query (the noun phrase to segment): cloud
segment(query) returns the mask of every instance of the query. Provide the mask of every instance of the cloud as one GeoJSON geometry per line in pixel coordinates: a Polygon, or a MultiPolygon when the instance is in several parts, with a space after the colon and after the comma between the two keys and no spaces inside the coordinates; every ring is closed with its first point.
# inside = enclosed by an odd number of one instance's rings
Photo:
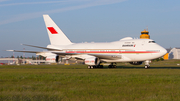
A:
{"type": "MultiPolygon", "coordinates": [[[[0,25],[2,25],[10,23],[22,21],[35,18],[42,17],[43,14],[50,14],[64,12],[74,10],[86,8],[91,7],[97,6],[106,5],[117,3],[123,2],[124,1],[128,1],[126,0],[87,0],[85,1],[90,1],[92,2],[88,2],[88,3],[76,6],[67,7],[59,9],[57,9],[46,11],[39,12],[29,13],[22,14],[14,16],[13,18],[2,21],[0,21],[0,25]]],[[[36,3],[38,3],[37,1],[36,3]]]]}

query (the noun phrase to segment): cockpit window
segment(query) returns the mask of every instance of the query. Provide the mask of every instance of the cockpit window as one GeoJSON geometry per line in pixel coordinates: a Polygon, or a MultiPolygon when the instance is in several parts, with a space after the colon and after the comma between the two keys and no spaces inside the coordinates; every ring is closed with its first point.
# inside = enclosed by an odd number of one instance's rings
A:
{"type": "Polygon", "coordinates": [[[149,43],[157,43],[154,41],[149,41],[149,43]]]}

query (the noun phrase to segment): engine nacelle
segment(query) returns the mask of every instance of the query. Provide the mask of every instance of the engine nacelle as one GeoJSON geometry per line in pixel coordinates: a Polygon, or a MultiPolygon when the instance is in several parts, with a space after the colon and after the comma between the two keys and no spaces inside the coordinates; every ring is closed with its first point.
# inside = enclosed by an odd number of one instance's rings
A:
{"type": "Polygon", "coordinates": [[[100,63],[100,59],[96,57],[89,57],[91,58],[86,58],[85,60],[85,64],[87,65],[96,66],[94,65],[99,65],[100,63]]]}
{"type": "Polygon", "coordinates": [[[130,64],[135,65],[140,65],[144,62],[129,62],[130,64]]]}

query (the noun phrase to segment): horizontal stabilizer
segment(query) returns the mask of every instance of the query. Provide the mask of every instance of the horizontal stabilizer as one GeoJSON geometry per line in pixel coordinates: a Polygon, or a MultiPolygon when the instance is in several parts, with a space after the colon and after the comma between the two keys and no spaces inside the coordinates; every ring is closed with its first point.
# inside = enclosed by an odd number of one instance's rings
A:
{"type": "Polygon", "coordinates": [[[50,56],[54,56],[55,58],[55,54],[49,51],[45,51],[41,52],[37,51],[31,51],[17,50],[5,50],[7,51],[18,52],[31,53],[35,53],[36,55],[40,55],[45,57],[50,56]]]}
{"type": "Polygon", "coordinates": [[[19,52],[32,53],[41,53],[38,51],[29,51],[17,50],[6,50],[6,51],[19,52]]]}

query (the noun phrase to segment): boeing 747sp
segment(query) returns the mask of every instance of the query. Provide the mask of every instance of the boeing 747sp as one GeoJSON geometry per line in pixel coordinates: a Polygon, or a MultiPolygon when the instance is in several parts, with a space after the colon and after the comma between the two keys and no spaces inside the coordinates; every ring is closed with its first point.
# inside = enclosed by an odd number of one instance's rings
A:
{"type": "Polygon", "coordinates": [[[121,39],[122,40],[106,43],[108,42],[102,43],[72,43],[67,37],[48,15],[43,15],[50,41],[50,45],[46,47],[42,47],[30,45],[25,45],[28,46],[45,49],[49,50],[46,52],[41,52],[21,51],[13,50],[11,51],[18,52],[27,52],[36,53],[37,55],[41,55],[47,57],[49,56],[54,57],[56,62],[58,62],[61,56],[67,59],[79,59],[84,60],[85,64],[88,65],[88,68],[101,68],[104,66],[100,64],[103,63],[111,63],[108,68],[111,68],[116,67],[115,63],[122,62],[128,62],[131,64],[135,65],[139,65],[145,62],[145,68],[149,68],[150,66],[149,64],[152,59],[155,59],[161,57],[166,54],[167,51],[153,40],[149,39],[134,39],[130,37],[128,37],[121,39]]]}

